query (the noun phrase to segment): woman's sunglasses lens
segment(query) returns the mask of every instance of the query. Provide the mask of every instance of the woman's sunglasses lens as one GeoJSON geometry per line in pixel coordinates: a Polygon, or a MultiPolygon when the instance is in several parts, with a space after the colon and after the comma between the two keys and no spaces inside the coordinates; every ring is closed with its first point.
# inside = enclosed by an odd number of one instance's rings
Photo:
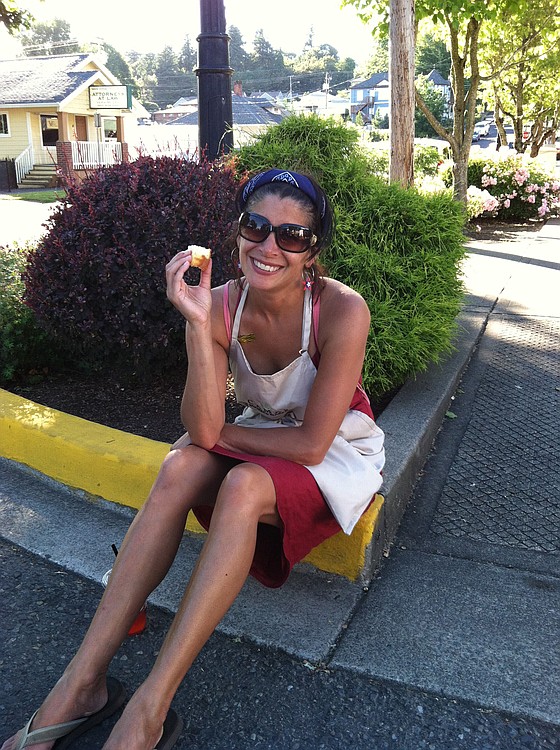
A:
{"type": "Polygon", "coordinates": [[[240,224],[240,229],[241,233],[244,238],[254,242],[262,242],[267,238],[270,232],[270,224],[264,220],[264,218],[257,215],[245,214],[242,218],[240,224]]]}
{"type": "Polygon", "coordinates": [[[291,252],[301,252],[308,248],[309,239],[305,230],[300,228],[287,226],[280,226],[277,232],[279,246],[285,250],[291,252]]]}

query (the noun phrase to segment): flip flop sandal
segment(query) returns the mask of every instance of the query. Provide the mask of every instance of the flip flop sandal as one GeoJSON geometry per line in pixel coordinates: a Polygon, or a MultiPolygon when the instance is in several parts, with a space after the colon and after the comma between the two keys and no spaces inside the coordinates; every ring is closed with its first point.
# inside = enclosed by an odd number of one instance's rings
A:
{"type": "Polygon", "coordinates": [[[177,740],[181,733],[183,726],[183,722],[173,709],[170,708],[163,726],[162,734],[154,750],[170,750],[177,740]]]}
{"type": "Polygon", "coordinates": [[[19,750],[43,742],[56,740],[52,750],[65,750],[80,736],[102,722],[118,710],[125,700],[126,694],[125,688],[119,681],[112,677],[107,677],[108,698],[106,704],[98,711],[90,715],[75,720],[29,731],[37,711],[33,715],[23,729],[19,740],[14,749],[19,750]]]}

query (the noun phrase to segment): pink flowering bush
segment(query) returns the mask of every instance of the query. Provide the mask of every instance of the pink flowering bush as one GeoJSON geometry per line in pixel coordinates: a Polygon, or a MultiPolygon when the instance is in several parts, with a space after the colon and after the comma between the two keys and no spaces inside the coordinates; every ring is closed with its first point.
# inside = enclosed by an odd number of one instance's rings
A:
{"type": "Polygon", "coordinates": [[[469,221],[484,214],[489,214],[493,215],[498,210],[500,205],[498,200],[491,195],[486,189],[482,190],[471,184],[467,191],[467,217],[469,221]]]}
{"type": "Polygon", "coordinates": [[[560,213],[560,181],[550,174],[536,160],[528,161],[517,155],[494,161],[472,160],[469,164],[469,202],[473,204],[468,210],[469,218],[479,215],[495,216],[505,220],[544,219],[560,213]],[[476,189],[494,200],[482,200],[476,189]],[[473,213],[482,205],[482,210],[478,213],[473,213]]]}

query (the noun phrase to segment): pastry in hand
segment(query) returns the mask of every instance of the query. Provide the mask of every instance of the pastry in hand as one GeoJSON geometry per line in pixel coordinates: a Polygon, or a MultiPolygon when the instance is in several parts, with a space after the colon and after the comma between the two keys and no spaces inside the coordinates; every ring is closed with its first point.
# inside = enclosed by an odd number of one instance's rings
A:
{"type": "Polygon", "coordinates": [[[203,271],[205,270],[209,262],[211,255],[211,250],[207,248],[197,245],[189,245],[188,249],[192,252],[191,266],[199,268],[203,271]]]}

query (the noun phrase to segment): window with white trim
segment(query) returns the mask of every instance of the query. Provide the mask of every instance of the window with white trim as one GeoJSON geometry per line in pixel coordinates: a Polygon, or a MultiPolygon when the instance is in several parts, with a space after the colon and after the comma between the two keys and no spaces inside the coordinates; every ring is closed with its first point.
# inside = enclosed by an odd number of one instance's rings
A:
{"type": "Polygon", "coordinates": [[[10,135],[9,130],[9,122],[7,113],[0,113],[0,135],[6,136],[10,135]]]}

